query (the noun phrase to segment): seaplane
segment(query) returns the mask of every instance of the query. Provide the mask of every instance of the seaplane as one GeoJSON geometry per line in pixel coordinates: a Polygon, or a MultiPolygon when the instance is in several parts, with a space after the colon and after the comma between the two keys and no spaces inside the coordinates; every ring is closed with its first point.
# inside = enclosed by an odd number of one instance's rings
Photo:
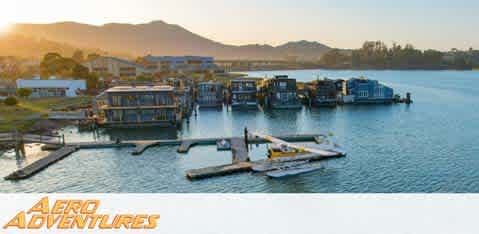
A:
{"type": "Polygon", "coordinates": [[[266,134],[254,132],[250,135],[255,138],[261,138],[272,143],[268,148],[268,158],[261,163],[256,164],[252,167],[253,171],[266,173],[267,177],[276,178],[301,174],[311,172],[319,169],[323,166],[318,162],[313,162],[323,158],[345,156],[347,152],[326,135],[320,135],[316,137],[317,147],[313,148],[290,143],[266,134]]]}

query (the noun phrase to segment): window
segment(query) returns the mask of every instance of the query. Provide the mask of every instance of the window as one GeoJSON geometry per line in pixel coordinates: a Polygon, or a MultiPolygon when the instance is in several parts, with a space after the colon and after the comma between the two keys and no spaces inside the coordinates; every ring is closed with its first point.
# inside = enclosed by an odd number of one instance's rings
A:
{"type": "Polygon", "coordinates": [[[359,91],[358,94],[359,97],[369,97],[369,95],[368,91],[367,91],[361,90],[363,91],[359,91]]]}
{"type": "Polygon", "coordinates": [[[113,95],[115,96],[112,96],[112,106],[120,106],[122,105],[121,100],[122,102],[121,96],[117,95],[113,95]]]}

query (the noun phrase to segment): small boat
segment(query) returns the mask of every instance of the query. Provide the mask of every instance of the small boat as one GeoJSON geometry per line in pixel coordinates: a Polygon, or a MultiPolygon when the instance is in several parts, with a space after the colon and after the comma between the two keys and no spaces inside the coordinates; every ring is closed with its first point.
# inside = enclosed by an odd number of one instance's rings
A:
{"type": "Polygon", "coordinates": [[[229,140],[223,139],[219,141],[217,141],[216,145],[217,143],[217,150],[222,151],[227,150],[231,150],[231,144],[229,140]]]}
{"type": "Polygon", "coordinates": [[[306,164],[310,161],[291,161],[287,162],[273,161],[264,161],[263,163],[254,165],[252,166],[252,170],[255,172],[264,172],[276,170],[283,168],[291,167],[306,164]]]}
{"type": "Polygon", "coordinates": [[[287,167],[272,171],[266,172],[266,175],[271,178],[279,178],[288,176],[292,176],[306,173],[318,170],[322,167],[319,163],[312,164],[308,163],[305,164],[297,166],[287,167]]]}

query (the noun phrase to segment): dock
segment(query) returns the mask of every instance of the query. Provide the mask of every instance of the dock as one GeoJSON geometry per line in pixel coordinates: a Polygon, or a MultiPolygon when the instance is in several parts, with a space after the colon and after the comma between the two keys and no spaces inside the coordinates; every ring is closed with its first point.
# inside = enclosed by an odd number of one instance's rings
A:
{"type": "Polygon", "coordinates": [[[16,171],[5,177],[6,180],[20,180],[25,179],[30,177],[51,165],[60,160],[68,156],[78,149],[75,147],[67,146],[51,153],[47,156],[34,162],[31,164],[23,168],[16,171]]]}
{"type": "Polygon", "coordinates": [[[250,162],[239,162],[241,163],[236,163],[224,165],[216,166],[190,170],[186,172],[186,177],[191,180],[209,178],[211,177],[222,176],[236,173],[245,172],[251,171],[252,169],[253,164],[250,162]]]}
{"type": "MultiPolygon", "coordinates": [[[[41,142],[46,143],[45,149],[55,150],[48,156],[10,174],[4,179],[11,180],[19,180],[28,178],[69,155],[78,150],[87,149],[127,148],[133,148],[131,155],[140,155],[149,148],[160,146],[178,146],[177,153],[187,153],[193,146],[206,145],[217,146],[218,141],[225,140],[230,142],[232,155],[231,164],[197,169],[186,172],[188,178],[192,179],[205,178],[240,172],[251,171],[253,164],[261,162],[250,162],[248,147],[249,144],[262,144],[269,143],[267,140],[250,136],[248,136],[248,146],[243,137],[196,138],[186,139],[157,140],[117,141],[72,142],[66,143],[63,141],[54,141],[48,137],[30,137],[31,142],[41,142]]],[[[278,138],[290,142],[315,142],[316,138],[319,134],[298,134],[292,135],[275,136],[278,138]]]]}
{"type": "MultiPolygon", "coordinates": [[[[186,177],[191,180],[196,180],[228,175],[233,174],[245,172],[252,172],[253,166],[258,165],[262,165],[270,163],[267,159],[262,159],[262,160],[243,162],[234,162],[231,164],[216,166],[207,167],[198,169],[188,170],[186,173],[186,177]]],[[[306,160],[307,159],[311,161],[316,161],[335,158],[343,157],[345,155],[328,156],[324,156],[307,154],[303,156],[298,156],[294,161],[306,160]]]]}

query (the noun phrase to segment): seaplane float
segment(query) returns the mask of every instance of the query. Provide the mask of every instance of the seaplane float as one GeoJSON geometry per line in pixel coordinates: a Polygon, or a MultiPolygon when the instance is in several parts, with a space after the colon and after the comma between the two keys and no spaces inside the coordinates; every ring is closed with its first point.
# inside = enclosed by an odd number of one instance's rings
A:
{"type": "Polygon", "coordinates": [[[268,158],[260,163],[254,165],[251,169],[255,172],[265,173],[269,178],[277,178],[302,174],[318,170],[321,168],[321,164],[317,160],[330,157],[338,157],[346,155],[346,151],[332,140],[332,134],[328,135],[320,135],[316,138],[317,146],[313,148],[290,143],[266,134],[254,132],[250,136],[257,138],[261,138],[272,143],[268,147],[268,158]]]}

